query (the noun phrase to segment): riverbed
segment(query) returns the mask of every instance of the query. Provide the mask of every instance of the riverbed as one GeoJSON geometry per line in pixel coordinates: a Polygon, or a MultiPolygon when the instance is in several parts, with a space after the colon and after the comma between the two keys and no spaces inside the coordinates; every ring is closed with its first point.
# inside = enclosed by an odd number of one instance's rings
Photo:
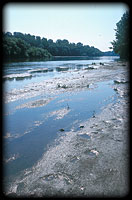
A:
{"type": "Polygon", "coordinates": [[[3,76],[3,104],[4,109],[3,120],[4,118],[3,147],[4,175],[3,177],[4,193],[11,196],[70,196],[74,197],[109,196],[122,196],[126,195],[129,189],[128,181],[129,177],[128,163],[129,157],[129,80],[129,68],[128,63],[118,61],[113,58],[109,58],[103,57],[102,59],[84,60],[79,60],[36,62],[27,62],[13,63],[5,65],[3,76]]]}

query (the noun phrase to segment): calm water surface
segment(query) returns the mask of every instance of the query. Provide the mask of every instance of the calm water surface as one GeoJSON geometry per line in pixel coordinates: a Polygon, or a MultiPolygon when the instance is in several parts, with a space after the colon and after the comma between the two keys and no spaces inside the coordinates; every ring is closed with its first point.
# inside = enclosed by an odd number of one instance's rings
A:
{"type": "MultiPolygon", "coordinates": [[[[4,124],[3,135],[4,141],[3,145],[4,149],[4,178],[9,182],[11,177],[14,177],[22,171],[34,165],[41,157],[49,146],[51,145],[55,138],[62,134],[62,132],[74,129],[74,131],[79,130],[81,122],[89,118],[94,116],[94,114],[99,113],[104,106],[112,102],[116,101],[117,97],[115,92],[112,88],[113,81],[108,81],[106,82],[99,82],[94,89],[89,90],[89,88],[82,91],[74,92],[65,92],[61,94],[48,94],[38,95],[26,99],[22,98],[13,101],[3,102],[4,110],[3,116],[4,124]],[[43,104],[43,99],[48,98],[51,100],[45,104],[43,104]],[[33,105],[32,101],[37,101],[38,105],[33,105]]],[[[71,72],[78,70],[81,70],[86,67],[90,67],[92,63],[109,62],[113,61],[114,59],[118,59],[118,57],[102,57],[91,60],[73,60],[57,61],[35,62],[22,62],[5,64],[3,70],[3,87],[4,93],[8,94],[8,97],[14,90],[14,96],[16,89],[20,94],[22,89],[29,84],[40,83],[44,80],[49,80],[55,77],[70,77],[71,72]]]]}

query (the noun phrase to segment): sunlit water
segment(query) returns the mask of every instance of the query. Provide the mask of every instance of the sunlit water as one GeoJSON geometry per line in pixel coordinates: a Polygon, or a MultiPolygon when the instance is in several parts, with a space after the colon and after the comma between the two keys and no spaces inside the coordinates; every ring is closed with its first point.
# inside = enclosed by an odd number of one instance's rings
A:
{"type": "MultiPolygon", "coordinates": [[[[116,92],[112,87],[114,83],[113,80],[100,82],[89,86],[83,90],[75,91],[66,91],[63,85],[65,92],[61,93],[54,92],[52,94],[49,85],[49,91],[43,93],[42,86],[45,86],[41,84],[45,79],[46,81],[53,80],[57,80],[54,78],[66,78],[71,76],[71,73],[75,73],[88,67],[94,70],[94,63],[101,63],[112,62],[116,57],[104,57],[93,60],[79,60],[57,61],[35,62],[23,62],[6,64],[3,73],[3,92],[8,96],[8,100],[6,102],[6,96],[3,104],[4,110],[3,117],[4,127],[3,136],[4,140],[3,147],[4,153],[3,157],[4,161],[4,178],[9,185],[23,170],[30,168],[38,162],[49,147],[53,145],[54,140],[66,132],[72,130],[77,131],[83,128],[80,124],[84,121],[98,114],[103,108],[105,106],[111,103],[115,103],[118,97],[116,92]],[[37,88],[36,90],[32,88],[33,84],[37,88]],[[24,90],[26,93],[25,86],[28,91],[26,96],[24,90]]],[[[82,138],[90,139],[90,136],[82,135],[82,138]]],[[[52,179],[52,175],[45,178],[46,179],[52,179]]],[[[77,158],[73,158],[73,161],[77,160],[77,158]]],[[[95,151],[90,153],[94,155],[95,151]]],[[[96,72],[98,69],[95,70],[95,74],[96,72]]]]}

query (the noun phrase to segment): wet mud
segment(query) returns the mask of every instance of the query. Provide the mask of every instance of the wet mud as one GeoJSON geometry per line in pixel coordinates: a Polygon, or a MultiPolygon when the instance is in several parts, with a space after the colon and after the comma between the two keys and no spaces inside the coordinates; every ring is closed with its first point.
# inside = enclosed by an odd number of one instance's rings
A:
{"type": "MultiPolygon", "coordinates": [[[[86,90],[93,92],[96,88],[98,83],[106,81],[110,81],[114,82],[110,86],[118,96],[117,100],[103,106],[100,113],[94,112],[90,118],[81,122],[75,120],[69,131],[62,127],[63,131],[60,131],[60,134],[48,148],[41,158],[35,165],[20,172],[11,183],[5,186],[5,193],[10,196],[39,197],[124,197],[129,191],[129,67],[127,63],[117,62],[112,62],[110,63],[104,63],[104,65],[95,64],[96,69],[88,70],[85,68],[78,71],[70,72],[70,77],[56,77],[49,80],[45,80],[39,83],[33,83],[20,90],[15,90],[10,93],[5,95],[5,102],[11,102],[20,99],[24,99],[34,97],[43,93],[48,94],[53,94],[52,98],[46,97],[49,99],[39,100],[21,105],[21,108],[27,107],[30,108],[45,106],[58,95],[69,92],[71,93],[86,90]],[[78,127],[78,129],[74,127],[74,122],[78,127]]],[[[48,116],[54,117],[54,120],[61,120],[71,112],[70,102],[65,108],[60,109],[50,112],[48,116]]],[[[64,72],[67,68],[60,69],[64,72]]],[[[59,102],[64,103],[63,98],[59,102]]],[[[10,159],[15,159],[15,156],[10,159]]]]}

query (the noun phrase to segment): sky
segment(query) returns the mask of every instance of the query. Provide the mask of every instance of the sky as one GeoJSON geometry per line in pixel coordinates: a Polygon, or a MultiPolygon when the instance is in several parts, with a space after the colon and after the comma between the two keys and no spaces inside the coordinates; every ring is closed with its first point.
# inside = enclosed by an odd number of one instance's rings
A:
{"type": "Polygon", "coordinates": [[[10,3],[6,4],[3,8],[3,32],[18,32],[39,36],[42,38],[52,39],[54,42],[58,39],[67,39],[71,43],[76,43],[80,42],[84,45],[94,46],[102,51],[109,51],[111,46],[111,42],[115,39],[115,35],[116,23],[119,22],[123,14],[129,9],[127,5],[128,4],[120,3],[65,3],[17,3],[10,3]]]}

